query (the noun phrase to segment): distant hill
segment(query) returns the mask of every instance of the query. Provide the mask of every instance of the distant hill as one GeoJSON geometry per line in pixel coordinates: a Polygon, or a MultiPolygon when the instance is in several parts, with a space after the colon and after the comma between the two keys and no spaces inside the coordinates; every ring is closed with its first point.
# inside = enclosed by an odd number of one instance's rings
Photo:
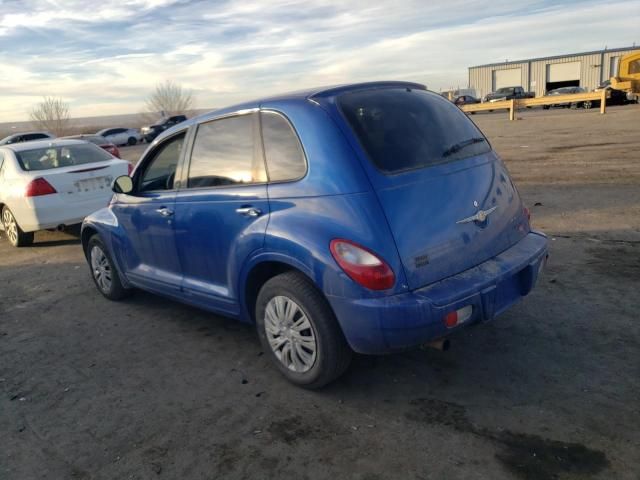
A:
{"type": "MultiPolygon", "coordinates": [[[[118,127],[139,128],[161,118],[160,114],[155,115],[147,113],[142,113],[138,114],[129,114],[105,116],[86,117],[74,118],[70,119],[70,131],[68,135],[87,133],[94,133],[101,129],[111,127],[118,127]]],[[[0,139],[12,134],[39,129],[31,121],[23,121],[21,122],[10,122],[0,123],[0,139]]],[[[214,110],[214,108],[192,110],[188,116],[191,117],[214,110]]]]}

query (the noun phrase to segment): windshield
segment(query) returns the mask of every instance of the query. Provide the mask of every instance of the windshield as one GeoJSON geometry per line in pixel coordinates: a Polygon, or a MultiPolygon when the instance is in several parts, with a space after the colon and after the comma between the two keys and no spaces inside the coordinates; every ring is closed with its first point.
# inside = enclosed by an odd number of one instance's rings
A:
{"type": "Polygon", "coordinates": [[[74,166],[100,162],[113,159],[112,157],[102,149],[92,144],[80,144],[60,146],[51,146],[43,148],[15,152],[16,157],[23,171],[33,171],[44,170],[74,166]]]}
{"type": "Polygon", "coordinates": [[[349,93],[339,96],[338,102],[344,116],[371,160],[377,168],[386,173],[393,173],[430,166],[486,153],[492,149],[480,131],[455,105],[436,94],[422,90],[414,90],[403,88],[369,90],[349,93]]]}
{"type": "Polygon", "coordinates": [[[502,94],[503,93],[512,93],[510,92],[514,91],[514,87],[504,87],[497,90],[496,93],[502,94]]]}

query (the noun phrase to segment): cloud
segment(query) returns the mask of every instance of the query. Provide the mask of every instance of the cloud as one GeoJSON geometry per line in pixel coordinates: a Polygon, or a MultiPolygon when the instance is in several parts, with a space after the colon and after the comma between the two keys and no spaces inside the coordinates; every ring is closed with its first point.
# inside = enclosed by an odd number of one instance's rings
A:
{"type": "Polygon", "coordinates": [[[157,83],[169,78],[194,91],[198,107],[214,107],[278,92],[309,86],[380,79],[406,79],[426,83],[432,90],[466,85],[468,66],[484,63],[628,45],[637,40],[637,17],[619,12],[640,12],[640,0],[624,0],[606,4],[594,1],[578,2],[479,0],[437,2],[405,1],[281,0],[261,1],[131,0],[118,1],[0,0],[0,121],[26,119],[30,106],[44,95],[61,96],[70,102],[73,116],[141,112],[145,98],[157,83]]]}

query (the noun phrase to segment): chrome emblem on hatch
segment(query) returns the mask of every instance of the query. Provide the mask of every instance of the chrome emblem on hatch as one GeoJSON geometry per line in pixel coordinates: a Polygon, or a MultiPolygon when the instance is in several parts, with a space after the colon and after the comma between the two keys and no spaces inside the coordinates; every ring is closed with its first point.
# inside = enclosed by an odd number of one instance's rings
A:
{"type": "Polygon", "coordinates": [[[455,223],[460,224],[474,222],[483,223],[491,213],[497,209],[497,205],[491,208],[486,210],[479,210],[476,214],[458,221],[455,223]]]}

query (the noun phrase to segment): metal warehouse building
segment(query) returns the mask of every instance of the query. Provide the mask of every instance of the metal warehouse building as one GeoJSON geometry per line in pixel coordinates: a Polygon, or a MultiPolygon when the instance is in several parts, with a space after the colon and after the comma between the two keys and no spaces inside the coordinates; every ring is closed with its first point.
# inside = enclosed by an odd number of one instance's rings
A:
{"type": "Polygon", "coordinates": [[[640,47],[629,47],[556,56],[498,63],[469,67],[469,88],[475,89],[477,97],[481,97],[501,87],[522,86],[525,90],[535,92],[536,96],[540,96],[553,89],[568,86],[580,86],[590,91],[617,73],[619,59],[622,55],[633,52],[640,52],[640,47]]]}

